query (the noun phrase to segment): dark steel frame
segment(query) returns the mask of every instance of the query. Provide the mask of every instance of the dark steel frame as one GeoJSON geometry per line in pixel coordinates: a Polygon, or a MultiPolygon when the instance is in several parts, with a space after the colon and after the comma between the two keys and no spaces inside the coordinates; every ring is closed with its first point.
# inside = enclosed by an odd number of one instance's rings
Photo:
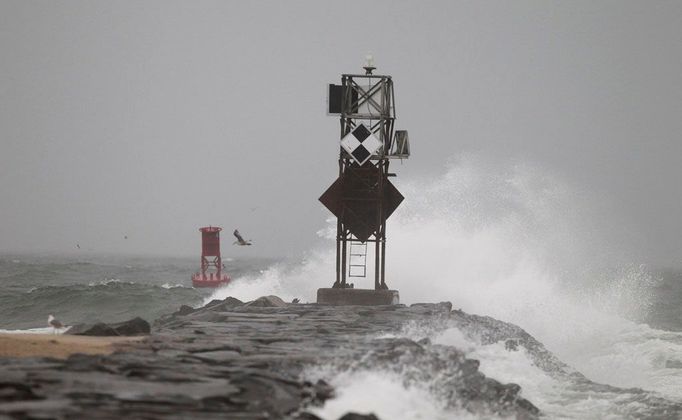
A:
{"type": "MultiPolygon", "coordinates": [[[[395,118],[395,100],[392,80],[390,76],[369,74],[361,75],[343,74],[342,79],[343,92],[340,121],[340,134],[342,139],[361,123],[366,123],[372,133],[380,139],[385,146],[363,166],[372,165],[379,171],[370,171],[378,176],[355,199],[352,194],[344,200],[368,200],[374,202],[377,207],[376,220],[366,222],[373,223],[374,234],[365,241],[375,243],[375,290],[388,289],[385,280],[386,226],[386,215],[383,206],[384,189],[389,175],[389,159],[387,153],[391,148],[395,118]],[[366,198],[371,191],[371,198],[366,198]]],[[[354,241],[360,242],[345,225],[343,214],[351,209],[343,201],[341,210],[342,216],[337,218],[336,255],[336,279],[333,288],[353,287],[347,283],[348,252],[348,244],[354,241]]],[[[339,166],[339,178],[343,177],[354,166],[354,161],[342,147],[340,147],[339,166]]]]}

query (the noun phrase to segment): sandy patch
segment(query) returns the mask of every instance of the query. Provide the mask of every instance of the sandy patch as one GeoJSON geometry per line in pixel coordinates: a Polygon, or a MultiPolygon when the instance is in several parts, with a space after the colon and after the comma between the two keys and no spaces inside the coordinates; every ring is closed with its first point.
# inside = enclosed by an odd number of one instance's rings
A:
{"type": "Polygon", "coordinates": [[[130,347],[132,343],[142,340],[145,336],[135,337],[97,337],[45,334],[14,334],[0,333],[0,357],[35,357],[39,356],[59,358],[65,358],[75,353],[90,354],[109,354],[119,349],[130,347]]]}

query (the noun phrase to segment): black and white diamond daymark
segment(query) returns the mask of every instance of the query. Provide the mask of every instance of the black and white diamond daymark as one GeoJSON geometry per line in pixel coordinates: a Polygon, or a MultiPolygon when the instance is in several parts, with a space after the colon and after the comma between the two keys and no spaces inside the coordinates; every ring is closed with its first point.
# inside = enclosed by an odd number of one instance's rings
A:
{"type": "Polygon", "coordinates": [[[375,152],[381,148],[382,142],[374,136],[368,128],[364,124],[360,124],[341,140],[341,145],[353,158],[359,165],[363,165],[375,152]]]}

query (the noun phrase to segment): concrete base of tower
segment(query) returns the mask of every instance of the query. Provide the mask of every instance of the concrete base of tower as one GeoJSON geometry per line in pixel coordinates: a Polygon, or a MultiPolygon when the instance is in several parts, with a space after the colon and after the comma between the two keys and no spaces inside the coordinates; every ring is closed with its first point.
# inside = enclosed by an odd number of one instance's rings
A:
{"type": "Polygon", "coordinates": [[[399,292],[395,290],[353,289],[355,288],[320,288],[317,292],[317,304],[338,306],[349,305],[371,306],[386,305],[394,305],[399,303],[399,292]]]}

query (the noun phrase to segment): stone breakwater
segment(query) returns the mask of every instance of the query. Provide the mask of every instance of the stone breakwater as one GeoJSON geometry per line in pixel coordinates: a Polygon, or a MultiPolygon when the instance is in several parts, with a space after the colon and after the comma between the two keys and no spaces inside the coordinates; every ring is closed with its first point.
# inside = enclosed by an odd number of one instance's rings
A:
{"type": "MultiPolygon", "coordinates": [[[[179,311],[156,321],[150,336],[123,351],[108,355],[74,355],[64,360],[44,358],[0,359],[0,417],[21,418],[191,418],[270,419],[274,418],[317,419],[308,410],[334,396],[334,389],[323,380],[312,382],[305,379],[305,370],[312,366],[328,365],[343,370],[368,368],[381,369],[402,374],[406,383],[417,382],[437,372],[439,377],[434,383],[447,405],[483,414],[497,414],[530,419],[538,417],[539,410],[530,402],[519,396],[520,386],[513,384],[503,384],[480,373],[477,362],[453,347],[432,345],[428,339],[415,341],[404,338],[375,338],[381,334],[399,332],[408,321],[435,325],[460,319],[478,326],[486,325],[461,312],[451,310],[450,303],[367,307],[331,307],[312,304],[285,304],[277,297],[266,297],[247,303],[232,298],[212,302],[199,310],[184,306],[179,311]]],[[[375,418],[350,414],[345,418],[375,418]]]]}
{"type": "MultiPolygon", "coordinates": [[[[105,418],[280,419],[318,419],[311,411],[335,395],[335,391],[324,379],[310,380],[309,370],[324,366],[327,372],[349,372],[371,369],[397,374],[405,385],[426,385],[446,408],[465,410],[483,417],[498,415],[521,419],[535,419],[542,414],[531,402],[521,397],[519,385],[501,383],[482,374],[477,360],[471,359],[455,347],[433,344],[429,339],[403,333],[408,325],[424,334],[452,327],[483,344],[504,342],[509,352],[523,348],[536,366],[580,393],[594,395],[620,392],[624,401],[643,407],[634,417],[662,416],[672,418],[682,415],[680,407],[641,390],[624,390],[592,382],[559,360],[520,327],[488,317],[472,315],[452,309],[449,303],[364,307],[360,306],[332,307],[313,304],[286,304],[276,297],[264,297],[247,303],[231,298],[212,302],[199,310],[185,306],[155,322],[150,335],[141,340],[126,344],[126,348],[109,355],[75,354],[65,359],[37,358],[0,358],[0,418],[21,418],[94,419],[105,418]]],[[[343,419],[376,419],[371,413],[352,413],[352,406],[343,419]]]]}

